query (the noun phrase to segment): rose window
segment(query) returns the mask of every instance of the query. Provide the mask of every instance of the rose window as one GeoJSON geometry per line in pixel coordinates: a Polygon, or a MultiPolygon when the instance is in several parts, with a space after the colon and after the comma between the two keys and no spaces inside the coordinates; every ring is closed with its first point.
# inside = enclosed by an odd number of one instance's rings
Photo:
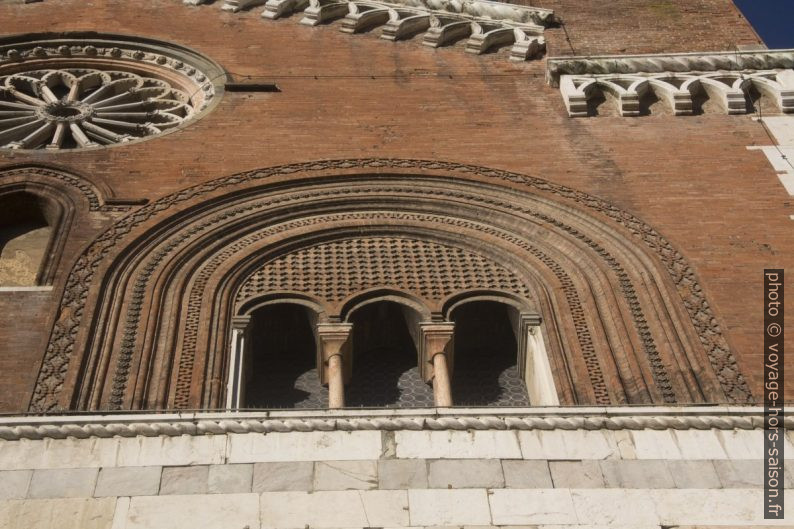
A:
{"type": "Polygon", "coordinates": [[[38,41],[0,42],[0,149],[39,149],[54,150],[88,148],[122,144],[158,135],[180,127],[207,111],[222,87],[224,74],[220,67],[189,50],[162,43],[122,41],[108,37],[84,39],[79,38],[38,41]]]}
{"type": "Polygon", "coordinates": [[[157,134],[180,124],[195,112],[188,94],[174,88],[164,81],[120,71],[108,71],[66,69],[62,70],[42,70],[6,76],[0,86],[0,145],[5,147],[30,149],[42,147],[53,149],[93,146],[127,142],[133,139],[157,134]]]}

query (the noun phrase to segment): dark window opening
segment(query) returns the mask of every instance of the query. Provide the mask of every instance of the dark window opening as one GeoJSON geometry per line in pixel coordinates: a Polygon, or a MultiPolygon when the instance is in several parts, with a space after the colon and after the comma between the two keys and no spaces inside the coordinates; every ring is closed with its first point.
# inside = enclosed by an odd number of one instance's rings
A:
{"type": "Polygon", "coordinates": [[[243,408],[327,408],[327,392],[320,383],[316,365],[316,344],[313,329],[314,324],[307,309],[301,306],[292,304],[277,304],[260,308],[252,314],[250,337],[250,353],[245,370],[246,378],[243,402],[243,408]]]}
{"type": "Polygon", "coordinates": [[[19,286],[33,286],[41,283],[42,268],[47,258],[47,254],[57,214],[48,207],[46,201],[29,193],[19,192],[0,197],[0,286],[14,287],[19,286]]]}
{"type": "Polygon", "coordinates": [[[526,384],[519,374],[517,366],[517,343],[507,306],[501,303],[488,301],[474,301],[458,307],[452,315],[455,324],[454,347],[454,366],[452,376],[452,399],[455,406],[483,406],[487,405],[508,406],[529,406],[526,384]]]}
{"type": "Polygon", "coordinates": [[[357,310],[352,316],[353,330],[352,378],[346,388],[346,407],[428,407],[434,404],[432,387],[422,381],[417,366],[417,350],[409,328],[410,323],[406,319],[406,308],[394,302],[377,302],[357,310]]]}

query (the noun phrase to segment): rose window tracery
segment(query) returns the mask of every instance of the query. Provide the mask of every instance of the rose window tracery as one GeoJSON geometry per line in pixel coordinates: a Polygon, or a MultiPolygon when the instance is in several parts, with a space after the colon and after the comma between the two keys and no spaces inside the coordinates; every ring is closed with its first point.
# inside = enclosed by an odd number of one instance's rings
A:
{"type": "Polygon", "coordinates": [[[166,43],[148,41],[130,41],[111,35],[86,37],[76,34],[68,38],[39,40],[21,37],[0,38],[0,149],[38,149],[55,150],[99,147],[125,143],[158,135],[179,127],[206,112],[222,90],[225,74],[218,65],[190,50],[166,43]]]}
{"type": "Polygon", "coordinates": [[[43,147],[54,149],[95,146],[126,142],[134,139],[158,134],[180,124],[191,116],[195,111],[187,94],[162,80],[121,71],[103,71],[87,69],[65,69],[61,70],[41,70],[0,77],[0,147],[32,149],[43,147]]]}

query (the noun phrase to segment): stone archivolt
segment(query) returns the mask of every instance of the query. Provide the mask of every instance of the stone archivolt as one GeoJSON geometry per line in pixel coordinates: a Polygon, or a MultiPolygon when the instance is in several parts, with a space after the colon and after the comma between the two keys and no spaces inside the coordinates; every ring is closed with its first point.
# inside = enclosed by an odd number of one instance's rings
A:
{"type": "MultiPolygon", "coordinates": [[[[545,51],[544,27],[556,22],[553,11],[540,8],[508,4],[486,0],[465,0],[461,2],[446,0],[394,0],[387,2],[373,1],[319,0],[226,0],[221,9],[235,12],[264,3],[265,9],[262,14],[263,18],[274,19],[302,11],[301,24],[313,26],[341,19],[340,30],[346,33],[356,33],[382,26],[381,38],[393,41],[411,38],[423,33],[422,44],[433,48],[450,45],[465,38],[466,53],[481,54],[498,47],[511,45],[509,60],[522,61],[538,57],[545,51]]],[[[182,0],[189,5],[205,4],[207,0],[182,0]]]]}
{"type": "MultiPolygon", "coordinates": [[[[410,239],[430,248],[447,247],[452,253],[467,252],[475,262],[501,270],[509,284],[476,284],[497,293],[513,284],[529,306],[543,317],[545,344],[562,404],[698,401],[749,401],[750,395],[687,263],[658,234],[635,218],[595,198],[535,178],[472,166],[407,160],[342,160],[292,165],[235,175],[190,188],[143,207],[117,222],[85,251],[72,271],[31,404],[32,410],[188,407],[218,408],[224,405],[222,382],[227,375],[228,338],[235,301],[251,276],[318,245],[372,244],[372,240],[410,239]],[[472,175],[524,184],[522,193],[459,178],[472,175]],[[294,180],[289,186],[262,187],[264,178],[281,176],[294,180]],[[322,180],[300,180],[300,175],[327,174],[322,180]],[[372,180],[371,171],[389,172],[372,180]]],[[[315,300],[329,317],[339,313],[339,303],[315,300]]],[[[443,302],[426,301],[431,312],[444,313],[443,302]]],[[[255,282],[277,296],[273,284],[255,282]]]]}
{"type": "Polygon", "coordinates": [[[688,115],[704,112],[704,108],[730,114],[742,114],[755,112],[756,100],[762,97],[772,100],[775,112],[794,113],[794,50],[761,52],[598,57],[586,58],[550,59],[548,65],[548,79],[551,84],[560,87],[570,117],[583,117],[597,114],[596,106],[607,96],[614,98],[620,116],[637,116],[648,111],[647,106],[649,99],[660,99],[671,114],[688,115]]]}
{"type": "Polygon", "coordinates": [[[219,66],[189,50],[168,44],[108,35],[87,35],[75,33],[58,39],[34,35],[0,38],[0,148],[23,149],[47,148],[51,150],[105,146],[149,137],[180,127],[209,109],[220,93],[225,75],[219,66]]]}

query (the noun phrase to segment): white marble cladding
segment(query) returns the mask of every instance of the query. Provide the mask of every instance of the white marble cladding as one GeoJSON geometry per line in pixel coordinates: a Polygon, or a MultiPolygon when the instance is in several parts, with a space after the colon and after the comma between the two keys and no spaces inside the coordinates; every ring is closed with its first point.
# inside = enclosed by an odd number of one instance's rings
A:
{"type": "Polygon", "coordinates": [[[754,112],[756,98],[765,97],[771,100],[777,112],[794,113],[794,50],[769,50],[760,52],[727,52],[719,53],[555,58],[548,61],[547,75],[549,83],[560,88],[568,112],[571,117],[583,117],[597,114],[596,106],[608,97],[613,99],[620,116],[637,116],[645,111],[643,103],[651,99],[662,101],[668,112],[675,115],[687,115],[704,111],[742,114],[754,112]]]}
{"type": "MultiPolygon", "coordinates": [[[[1,419],[0,432],[50,432],[46,438],[0,440],[0,528],[134,529],[159,527],[201,529],[462,527],[617,528],[659,529],[669,526],[766,526],[761,509],[763,431],[757,427],[758,408],[669,409],[659,408],[564,410],[506,410],[498,417],[475,412],[389,410],[323,412],[321,423],[317,412],[246,414],[209,414],[1,419]],[[249,431],[252,424],[276,426],[284,431],[249,431]],[[193,424],[193,433],[178,433],[178,424],[193,424]],[[171,433],[159,433],[170,423],[171,433]]],[[[794,487],[794,460],[786,463],[785,488],[794,487]]],[[[786,501],[789,518],[780,524],[794,524],[794,501],[786,501]]],[[[786,454],[793,458],[792,434],[786,434],[786,454]]]]}
{"type": "MultiPolygon", "coordinates": [[[[556,21],[553,10],[486,0],[391,0],[387,2],[370,0],[224,0],[221,10],[235,12],[264,4],[263,18],[274,19],[301,12],[300,24],[311,26],[342,20],[338,28],[343,32],[353,34],[382,27],[381,38],[392,41],[414,38],[421,34],[423,44],[430,47],[442,47],[466,38],[464,49],[467,53],[482,54],[499,47],[510,46],[509,60],[523,61],[541,56],[545,49],[544,28],[556,21]]],[[[203,5],[207,0],[182,0],[187,5],[203,5]]]]}

